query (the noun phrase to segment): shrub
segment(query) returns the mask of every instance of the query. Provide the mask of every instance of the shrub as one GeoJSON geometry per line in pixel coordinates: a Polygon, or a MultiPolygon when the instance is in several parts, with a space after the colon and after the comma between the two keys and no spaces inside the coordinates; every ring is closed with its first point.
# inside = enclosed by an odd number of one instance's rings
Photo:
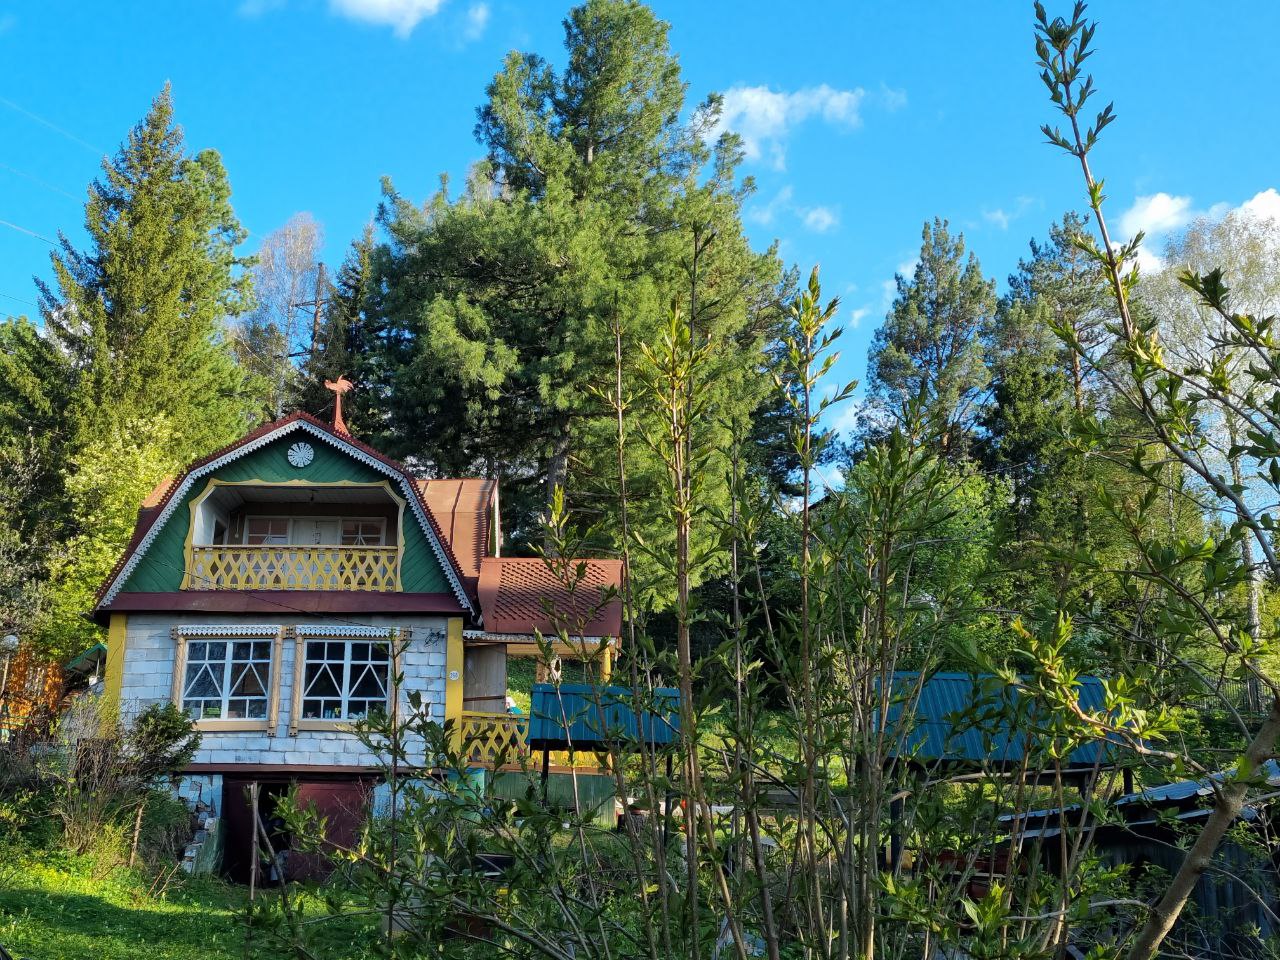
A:
{"type": "MultiPolygon", "coordinates": [[[[42,778],[53,792],[52,810],[62,824],[64,845],[73,853],[91,853],[97,862],[119,864],[131,847],[134,824],[139,812],[154,802],[156,781],[181,769],[194,755],[200,739],[190,719],[170,704],[148,706],[125,724],[105,715],[98,700],[86,698],[67,711],[59,722],[57,749],[50,751],[41,764],[42,778]]],[[[168,837],[160,846],[169,847],[177,842],[168,837]]],[[[173,834],[171,827],[162,832],[173,834]]]]}

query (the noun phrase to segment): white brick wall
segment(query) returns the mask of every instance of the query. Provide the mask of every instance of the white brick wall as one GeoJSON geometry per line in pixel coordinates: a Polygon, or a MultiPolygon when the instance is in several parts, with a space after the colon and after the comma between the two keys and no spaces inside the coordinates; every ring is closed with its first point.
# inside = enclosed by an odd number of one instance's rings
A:
{"type": "MultiPolygon", "coordinates": [[[[383,628],[411,629],[411,642],[400,661],[405,680],[400,695],[407,713],[407,693],[419,690],[433,720],[444,722],[446,617],[345,616],[341,620],[295,617],[275,621],[268,617],[224,614],[130,614],[128,620],[121,703],[126,710],[139,709],[155,702],[166,701],[172,696],[175,647],[170,630],[176,625],[268,624],[276,621],[280,626],[349,625],[353,623],[383,628]]],[[[337,731],[298,731],[295,736],[288,736],[293,695],[294,644],[287,639],[281,650],[279,717],[275,728],[269,731],[203,732],[200,749],[192,762],[206,764],[346,765],[355,766],[377,765],[378,759],[351,734],[337,731]]]]}

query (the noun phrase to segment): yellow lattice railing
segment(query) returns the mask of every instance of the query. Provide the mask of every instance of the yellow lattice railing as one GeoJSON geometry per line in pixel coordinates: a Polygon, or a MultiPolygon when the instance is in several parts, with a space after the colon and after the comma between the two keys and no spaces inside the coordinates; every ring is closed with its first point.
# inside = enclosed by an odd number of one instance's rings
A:
{"type": "MultiPolygon", "coordinates": [[[[520,715],[501,714],[464,710],[461,715],[461,734],[464,751],[471,762],[491,766],[500,760],[508,766],[520,765],[522,758],[530,757],[527,742],[529,717],[520,715]]],[[[575,767],[579,769],[605,769],[592,754],[579,752],[571,756],[569,751],[550,751],[549,764],[558,767],[575,767]]],[[[529,759],[535,765],[541,764],[541,754],[529,759]]]]}
{"type": "Polygon", "coordinates": [[[394,546],[377,547],[321,546],[219,546],[192,546],[190,564],[183,582],[183,589],[198,590],[347,590],[398,591],[399,549],[394,546]]]}
{"type": "Polygon", "coordinates": [[[461,720],[463,748],[472,762],[494,764],[500,757],[507,763],[519,763],[521,757],[527,754],[528,717],[463,710],[461,720]]]}

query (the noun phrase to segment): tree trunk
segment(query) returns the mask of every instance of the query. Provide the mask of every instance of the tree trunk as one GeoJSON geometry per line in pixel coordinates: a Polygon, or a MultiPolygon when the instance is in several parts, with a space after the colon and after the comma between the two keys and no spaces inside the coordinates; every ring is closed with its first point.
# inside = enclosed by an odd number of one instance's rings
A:
{"type": "MultiPolygon", "coordinates": [[[[566,486],[571,441],[569,423],[567,415],[555,426],[551,443],[551,449],[546,468],[545,491],[546,516],[550,516],[556,490],[566,486]]],[[[550,550],[553,546],[547,538],[544,543],[544,548],[550,550]]]]}
{"type": "Polygon", "coordinates": [[[1153,909],[1146,923],[1139,932],[1128,955],[1128,960],[1152,960],[1183,910],[1200,877],[1210,864],[1214,854],[1226,833],[1238,817],[1244,804],[1253,774],[1271,757],[1280,734],[1280,699],[1273,699],[1268,717],[1246,749],[1234,777],[1219,788],[1214,807],[1196,841],[1187,854],[1165,893],[1153,909]]]}
{"type": "MultiPolygon", "coordinates": [[[[1241,561],[1247,572],[1247,631],[1252,641],[1257,642],[1261,635],[1261,579],[1255,562],[1252,530],[1244,529],[1241,540],[1241,561]]],[[[1262,706],[1261,690],[1256,672],[1251,670],[1246,680],[1246,707],[1250,713],[1260,713],[1262,706]]],[[[1230,459],[1233,483],[1239,487],[1243,487],[1243,477],[1239,455],[1230,459]]],[[[1233,423],[1230,438],[1232,449],[1236,446],[1237,440],[1233,423]]]]}

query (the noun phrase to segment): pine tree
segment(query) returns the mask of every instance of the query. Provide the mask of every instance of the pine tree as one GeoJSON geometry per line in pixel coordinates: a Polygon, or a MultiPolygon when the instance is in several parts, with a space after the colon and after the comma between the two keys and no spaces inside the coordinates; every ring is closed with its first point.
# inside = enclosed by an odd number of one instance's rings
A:
{"type": "MultiPolygon", "coordinates": [[[[377,359],[365,388],[382,409],[370,419],[377,441],[442,473],[478,472],[503,481],[504,511],[517,540],[536,534],[535,524],[556,485],[565,485],[571,506],[582,516],[606,519],[614,508],[609,490],[616,481],[606,411],[591,389],[613,381],[615,320],[623,329],[624,381],[633,390],[642,343],[652,342],[674,301],[691,317],[696,333],[717,345],[705,385],[718,416],[703,426],[723,435],[717,449],[728,450],[731,421],[751,422],[764,401],[776,403],[761,355],[781,324],[785,277],[774,251],[754,252],[743,234],[740,212],[746,186],[735,179],[741,147],[732,135],[709,147],[703,135],[719,107],[713,98],[683,123],[684,88],[664,25],[643,5],[625,0],[593,0],[572,11],[564,23],[569,66],[559,74],[537,55],[512,54],[490,86],[476,131],[488,154],[457,199],[443,189],[423,208],[390,191],[379,218],[388,242],[376,253],[371,313],[377,332],[377,359]]],[[[639,442],[628,470],[640,504],[661,474],[639,442]]]]}
{"type": "Polygon", "coordinates": [[[185,151],[181,129],[174,125],[170,91],[167,85],[113,159],[103,163],[103,176],[91,184],[86,209],[87,250],[77,250],[65,236],[52,257],[54,285],[38,281],[46,331],[67,360],[70,373],[66,408],[68,509],[74,531],[54,571],[53,603],[40,634],[51,649],[64,653],[92,641],[92,629],[79,616],[90,606],[92,595],[127,540],[138,503],[165,474],[244,433],[262,400],[223,339],[227,321],[244,311],[251,298],[245,260],[235,252],[245,235],[230,206],[230,187],[218,153],[208,149],[192,156],[185,151]]]}
{"type": "Polygon", "coordinates": [[[936,219],[923,227],[920,256],[911,278],[896,277],[897,295],[883,326],[875,334],[869,360],[869,397],[890,417],[907,401],[920,399],[941,425],[946,454],[955,460],[966,456],[989,377],[984,362],[983,340],[996,308],[995,283],[985,277],[975,256],[970,252],[966,259],[963,233],[952,239],[946,220],[936,219]]]}

